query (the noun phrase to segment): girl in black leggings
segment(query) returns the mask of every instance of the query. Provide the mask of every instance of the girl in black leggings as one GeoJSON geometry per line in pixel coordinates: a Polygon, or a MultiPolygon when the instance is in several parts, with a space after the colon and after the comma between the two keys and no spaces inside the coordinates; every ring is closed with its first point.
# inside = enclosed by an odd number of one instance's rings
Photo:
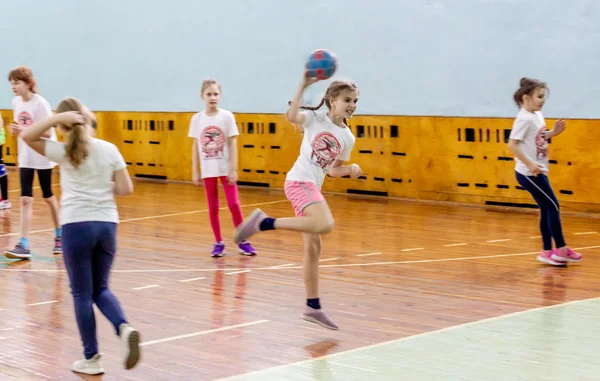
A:
{"type": "Polygon", "coordinates": [[[520,110],[514,122],[510,137],[509,148],[515,156],[517,181],[525,189],[529,191],[541,210],[540,223],[543,245],[543,249],[537,258],[541,262],[557,266],[564,265],[568,262],[581,262],[582,256],[567,246],[562,231],[559,204],[548,180],[548,145],[547,140],[563,132],[565,128],[565,120],[559,119],[554,125],[554,129],[547,131],[545,122],[541,110],[546,99],[546,84],[537,80],[523,78],[520,83],[520,87],[513,96],[520,110]],[[554,239],[555,247],[551,246],[554,239]]]}
{"type": "MultiPolygon", "coordinates": [[[[20,136],[23,130],[30,128],[34,123],[45,119],[52,115],[52,111],[47,101],[37,93],[36,82],[30,69],[26,67],[17,67],[8,74],[11,88],[15,96],[12,101],[14,123],[9,125],[11,134],[18,136],[18,163],[20,172],[21,194],[21,207],[20,211],[21,233],[20,240],[14,248],[6,251],[5,255],[9,258],[16,259],[30,259],[31,255],[28,238],[31,224],[33,204],[33,181],[35,173],[37,173],[44,200],[49,207],[55,230],[53,254],[62,254],[62,231],[59,220],[58,202],[52,192],[52,171],[56,164],[52,162],[29,147],[20,136]]],[[[53,128],[45,133],[44,138],[57,141],[56,133],[53,128]]]]}

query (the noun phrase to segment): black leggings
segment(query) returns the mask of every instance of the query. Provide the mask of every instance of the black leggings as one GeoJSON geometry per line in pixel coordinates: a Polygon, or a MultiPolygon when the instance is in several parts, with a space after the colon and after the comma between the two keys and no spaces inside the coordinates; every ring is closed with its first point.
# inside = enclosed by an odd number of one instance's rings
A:
{"type": "Polygon", "coordinates": [[[540,230],[542,234],[543,246],[544,250],[548,251],[552,249],[552,239],[554,239],[556,247],[559,248],[566,245],[563,234],[560,213],[559,203],[552,189],[547,176],[543,174],[536,176],[525,176],[517,172],[516,174],[518,183],[530,193],[538,205],[541,211],[540,220],[540,230]]]}
{"type": "Polygon", "coordinates": [[[35,170],[38,174],[38,178],[43,195],[43,198],[49,198],[53,196],[51,184],[52,182],[52,169],[40,169],[24,168],[20,168],[21,196],[24,197],[33,197],[32,189],[35,170]]]}

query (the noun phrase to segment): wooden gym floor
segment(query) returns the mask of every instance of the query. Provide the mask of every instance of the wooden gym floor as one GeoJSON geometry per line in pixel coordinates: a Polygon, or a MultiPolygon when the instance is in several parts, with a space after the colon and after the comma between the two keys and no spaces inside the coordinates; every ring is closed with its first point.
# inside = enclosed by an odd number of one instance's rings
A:
{"type": "MultiPolygon", "coordinates": [[[[536,211],[528,211],[412,202],[341,195],[326,196],[337,222],[334,232],[324,237],[321,273],[321,297],[324,308],[341,329],[330,331],[299,319],[305,299],[301,270],[303,246],[300,233],[266,232],[251,240],[260,253],[254,258],[238,256],[231,241],[232,221],[222,196],[221,224],[229,254],[220,260],[209,257],[213,242],[203,189],[188,184],[137,182],[134,195],[119,200],[122,223],[119,228],[118,253],[110,285],[122,304],[129,320],[143,335],[143,360],[133,371],[125,371],[119,362],[118,341],[104,316],[96,314],[105,376],[79,376],[70,371],[71,363],[82,355],[68,282],[61,257],[51,255],[53,231],[46,206],[37,188],[30,244],[35,254],[31,261],[17,261],[0,258],[0,380],[277,380],[561,380],[567,377],[590,381],[600,373],[600,364],[597,360],[600,310],[600,238],[597,218],[564,214],[563,221],[567,242],[584,254],[583,262],[564,268],[546,267],[535,260],[540,244],[536,211]]],[[[281,190],[240,189],[244,215],[257,206],[273,216],[292,216],[292,209],[281,190]]],[[[9,172],[13,210],[0,211],[0,248],[13,247],[19,235],[19,192],[16,172],[9,172]]]]}

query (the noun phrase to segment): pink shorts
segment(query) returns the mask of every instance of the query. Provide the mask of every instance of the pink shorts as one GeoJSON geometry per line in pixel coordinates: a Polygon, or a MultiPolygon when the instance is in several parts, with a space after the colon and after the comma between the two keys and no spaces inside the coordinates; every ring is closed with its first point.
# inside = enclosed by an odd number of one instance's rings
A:
{"type": "Polygon", "coordinates": [[[317,202],[321,202],[325,200],[316,184],[310,182],[296,181],[286,181],[284,187],[284,191],[287,198],[291,202],[295,212],[295,215],[299,217],[304,216],[303,211],[306,207],[317,202]]]}

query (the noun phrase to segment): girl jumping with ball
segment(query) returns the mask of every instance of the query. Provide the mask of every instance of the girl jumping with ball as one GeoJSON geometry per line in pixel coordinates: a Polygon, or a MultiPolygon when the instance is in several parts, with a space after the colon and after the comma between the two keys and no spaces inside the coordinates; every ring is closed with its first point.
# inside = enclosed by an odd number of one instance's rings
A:
{"type": "Polygon", "coordinates": [[[235,242],[240,242],[261,231],[274,230],[288,230],[302,232],[304,236],[305,250],[303,271],[307,297],[305,309],[301,318],[335,331],[339,327],[329,319],[322,309],[320,303],[318,278],[321,249],[321,235],[331,232],[334,226],[334,219],[326,201],[320,191],[326,175],[337,177],[350,176],[357,179],[361,174],[361,169],[357,164],[343,165],[349,159],[356,139],[347,124],[347,119],[351,117],[356,110],[359,94],[358,86],[350,81],[333,81],[329,86],[320,104],[316,107],[300,106],[303,93],[306,88],[320,79],[311,76],[307,69],[295,96],[286,113],[287,120],[293,124],[301,126],[304,133],[299,156],[287,176],[285,184],[285,193],[294,208],[296,217],[286,218],[271,218],[258,208],[237,228],[234,238],[235,242]],[[327,107],[327,111],[317,111],[324,103],[327,107]]]}

